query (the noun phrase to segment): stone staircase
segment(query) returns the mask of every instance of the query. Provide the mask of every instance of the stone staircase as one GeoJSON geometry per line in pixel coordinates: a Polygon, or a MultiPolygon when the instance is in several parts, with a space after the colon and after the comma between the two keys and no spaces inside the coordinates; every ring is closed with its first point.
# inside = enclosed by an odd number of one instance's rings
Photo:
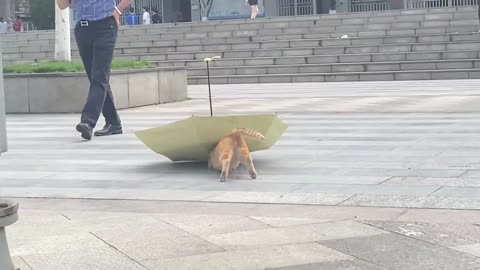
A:
{"type": "MultiPolygon", "coordinates": [[[[120,31],[115,55],[116,59],[146,59],[160,66],[188,66],[189,84],[206,84],[206,70],[203,58],[218,55],[223,58],[212,63],[211,74],[213,83],[307,82],[318,81],[466,79],[480,78],[480,38],[477,7],[448,8],[413,10],[393,10],[389,11],[296,17],[280,17],[249,20],[219,21],[156,25],[146,27],[124,28],[120,31]]],[[[54,48],[53,31],[12,34],[6,35],[3,42],[4,58],[7,63],[52,59],[54,48]]],[[[78,59],[78,51],[72,39],[73,58],[78,59]]]]}

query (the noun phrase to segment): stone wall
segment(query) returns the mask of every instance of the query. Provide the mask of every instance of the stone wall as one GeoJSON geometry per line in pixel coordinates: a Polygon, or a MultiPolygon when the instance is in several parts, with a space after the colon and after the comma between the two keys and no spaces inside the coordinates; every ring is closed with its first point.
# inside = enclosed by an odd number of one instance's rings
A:
{"type": "MultiPolygon", "coordinates": [[[[7,113],[80,113],[87,98],[89,85],[88,79],[84,73],[61,73],[59,74],[14,74],[5,76],[5,96],[7,113]]],[[[155,68],[112,72],[110,79],[112,90],[117,108],[121,109],[179,101],[187,99],[187,73],[185,67],[177,68],[155,68]]]]}

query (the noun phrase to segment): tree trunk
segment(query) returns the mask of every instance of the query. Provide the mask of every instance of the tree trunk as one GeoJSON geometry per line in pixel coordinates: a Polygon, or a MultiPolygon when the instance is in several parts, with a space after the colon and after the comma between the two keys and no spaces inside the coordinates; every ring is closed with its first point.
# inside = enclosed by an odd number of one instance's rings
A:
{"type": "Polygon", "coordinates": [[[202,21],[206,21],[208,20],[208,16],[210,12],[213,2],[213,0],[200,0],[201,8],[202,17],[202,21]]]}
{"type": "MultiPolygon", "coordinates": [[[[70,8],[68,8],[61,10],[55,2],[55,30],[56,28],[55,35],[55,61],[62,61],[71,62],[71,50],[70,27],[70,8]]],[[[57,1],[53,0],[48,0],[51,1],[57,1]]]]}

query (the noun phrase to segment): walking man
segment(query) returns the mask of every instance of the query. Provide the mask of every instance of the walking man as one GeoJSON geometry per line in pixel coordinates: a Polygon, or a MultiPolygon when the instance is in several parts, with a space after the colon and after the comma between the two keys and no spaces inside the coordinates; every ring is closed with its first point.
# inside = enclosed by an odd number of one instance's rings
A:
{"type": "Polygon", "coordinates": [[[101,113],[104,115],[106,124],[103,129],[95,132],[95,136],[103,136],[123,133],[121,122],[116,110],[109,80],[112,60],[117,37],[117,32],[120,25],[120,19],[121,11],[131,4],[132,0],[121,0],[117,7],[116,0],[57,0],[58,6],[62,10],[70,6],[74,9],[76,18],[74,31],[77,44],[82,61],[90,83],[89,91],[86,103],[83,109],[80,123],[76,126],[76,130],[81,133],[81,137],[87,140],[91,140],[93,130],[96,125],[101,113]]]}

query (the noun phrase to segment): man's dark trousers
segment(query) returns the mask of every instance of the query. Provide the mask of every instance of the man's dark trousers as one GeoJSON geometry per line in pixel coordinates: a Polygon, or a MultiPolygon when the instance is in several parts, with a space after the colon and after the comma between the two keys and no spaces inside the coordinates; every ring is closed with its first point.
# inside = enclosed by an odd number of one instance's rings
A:
{"type": "Polygon", "coordinates": [[[120,119],[116,110],[111,89],[109,82],[111,66],[117,35],[118,28],[114,16],[97,21],[79,22],[75,28],[75,36],[81,58],[87,74],[90,84],[89,92],[87,100],[82,111],[81,122],[86,123],[93,129],[96,125],[101,112],[105,118],[106,124],[120,124],[120,119]]]}

